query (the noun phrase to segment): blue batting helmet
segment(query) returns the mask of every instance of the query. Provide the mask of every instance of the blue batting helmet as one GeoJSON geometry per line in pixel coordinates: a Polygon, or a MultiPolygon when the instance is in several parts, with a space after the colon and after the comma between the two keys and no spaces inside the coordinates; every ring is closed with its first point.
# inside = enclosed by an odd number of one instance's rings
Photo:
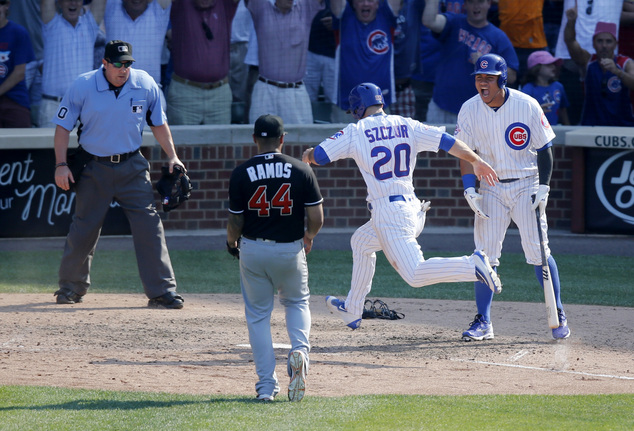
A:
{"type": "Polygon", "coordinates": [[[376,85],[372,83],[362,83],[352,89],[349,95],[349,103],[350,107],[347,113],[351,113],[355,119],[359,120],[363,117],[367,108],[374,105],[384,105],[384,101],[381,89],[376,85]]]}
{"type": "Polygon", "coordinates": [[[506,61],[500,55],[490,53],[482,56],[478,59],[475,65],[474,71],[472,75],[482,74],[493,75],[499,75],[498,82],[498,88],[504,88],[507,83],[508,73],[506,61]]]}

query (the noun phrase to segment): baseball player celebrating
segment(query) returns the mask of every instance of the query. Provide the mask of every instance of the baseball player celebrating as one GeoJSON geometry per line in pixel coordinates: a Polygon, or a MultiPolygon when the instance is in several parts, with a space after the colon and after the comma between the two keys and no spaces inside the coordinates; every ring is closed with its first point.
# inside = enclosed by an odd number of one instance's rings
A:
{"type": "Polygon", "coordinates": [[[255,385],[258,399],[265,402],[273,401],[280,389],[275,371],[276,360],[272,341],[270,321],[276,291],[285,310],[287,330],[291,343],[286,369],[291,377],[287,394],[290,401],[301,401],[305,392],[305,380],[309,363],[309,337],[311,321],[306,253],[310,252],[314,238],[323,225],[322,197],[314,173],[310,167],[293,158],[281,153],[285,135],[281,118],[274,115],[262,115],[255,121],[253,138],[258,148],[258,154],[236,168],[231,175],[229,189],[230,204],[227,231],[227,246],[230,253],[240,257],[240,277],[247,324],[258,381],[255,385]],[[239,250],[237,241],[242,236],[239,250]]]}
{"type": "Polygon", "coordinates": [[[365,298],[370,291],[376,263],[376,252],[382,250],[390,263],[406,282],[414,288],[442,282],[481,281],[493,292],[500,292],[502,285],[484,253],[476,250],[471,256],[425,259],[416,238],[422,232],[429,203],[420,201],[414,193],[412,179],[418,153],[424,151],[436,152],[440,149],[471,164],[476,177],[493,187],[498,178],[496,172],[464,143],[445,133],[442,128],[431,127],[409,118],[384,114],[382,90],[373,83],[363,83],[353,88],[349,95],[350,111],[355,119],[359,120],[322,142],[316,147],[305,150],[302,158],[304,162],[322,165],[344,158],[353,158],[360,169],[368,190],[368,207],[371,212],[371,219],[354,233],[351,239],[353,254],[353,266],[351,288],[345,302],[332,296],[325,298],[329,309],[341,317],[348,327],[355,329],[360,326],[365,298]]]}
{"type": "MultiPolygon", "coordinates": [[[[495,188],[481,181],[479,192],[476,192],[477,173],[468,163],[460,162],[465,192],[465,198],[476,215],[474,233],[476,250],[483,250],[490,257],[493,268],[498,267],[503,241],[511,219],[518,227],[527,263],[535,266],[537,277],[543,287],[540,243],[535,212],[538,206],[540,210],[540,221],[548,264],[551,273],[560,326],[551,330],[555,339],[567,338],[570,333],[560,297],[560,286],[557,266],[548,249],[546,207],[553,164],[552,141],[555,135],[538,102],[533,98],[519,91],[507,87],[507,65],[503,58],[495,54],[485,54],[477,61],[473,73],[478,94],[464,103],[459,113],[455,137],[462,140],[495,169],[501,179],[495,188]]],[[[485,285],[475,282],[475,297],[478,313],[463,337],[465,341],[490,339],[494,337],[490,316],[492,297],[485,285]]]]}

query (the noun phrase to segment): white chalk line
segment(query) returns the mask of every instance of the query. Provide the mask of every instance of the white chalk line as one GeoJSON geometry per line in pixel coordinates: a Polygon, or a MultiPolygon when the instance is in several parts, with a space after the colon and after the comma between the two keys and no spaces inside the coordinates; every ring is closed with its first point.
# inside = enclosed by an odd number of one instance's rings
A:
{"type": "Polygon", "coordinates": [[[540,367],[525,366],[516,364],[510,364],[481,361],[464,359],[450,358],[451,361],[463,362],[467,362],[479,364],[525,369],[558,373],[581,375],[585,376],[594,377],[599,377],[619,379],[628,380],[634,380],[634,377],[621,376],[604,374],[596,374],[583,372],[563,370],[559,370],[540,367]]]}
{"type": "Polygon", "coordinates": [[[516,361],[520,359],[524,356],[530,352],[526,350],[522,350],[518,352],[509,359],[512,361],[516,361]]]}
{"type": "MultiPolygon", "coordinates": [[[[278,343],[274,343],[272,344],[273,348],[282,349],[290,349],[293,347],[289,344],[278,343]]],[[[235,346],[238,347],[242,347],[251,348],[251,345],[249,344],[239,344],[235,346]]]]}

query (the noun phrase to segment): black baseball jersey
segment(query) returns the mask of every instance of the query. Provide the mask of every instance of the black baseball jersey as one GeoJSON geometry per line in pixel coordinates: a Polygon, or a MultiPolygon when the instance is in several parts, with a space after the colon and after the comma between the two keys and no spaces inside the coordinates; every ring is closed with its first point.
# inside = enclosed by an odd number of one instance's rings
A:
{"type": "Polygon", "coordinates": [[[305,207],[317,205],[323,201],[314,172],[307,164],[281,153],[270,152],[255,156],[234,169],[231,176],[229,189],[230,213],[244,215],[243,235],[256,238],[261,238],[283,242],[291,242],[303,238],[304,232],[305,207]]]}

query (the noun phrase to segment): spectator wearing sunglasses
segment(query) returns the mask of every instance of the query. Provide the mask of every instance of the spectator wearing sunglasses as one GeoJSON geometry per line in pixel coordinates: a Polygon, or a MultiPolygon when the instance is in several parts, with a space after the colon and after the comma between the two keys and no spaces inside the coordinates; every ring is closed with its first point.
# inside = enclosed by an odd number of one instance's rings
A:
{"type": "Polygon", "coordinates": [[[312,20],[319,11],[325,7],[323,0],[245,0],[246,5],[252,16],[257,37],[259,77],[253,88],[248,121],[252,123],[262,115],[270,113],[282,117],[284,124],[313,124],[313,118],[311,101],[303,81],[306,71],[309,37],[312,20]]]}
{"type": "Polygon", "coordinates": [[[161,83],[161,60],[164,42],[169,23],[172,0],[107,0],[104,20],[106,31],[106,40],[125,40],[135,47],[135,68],[143,70],[150,74],[157,83],[161,83]]]}
{"type": "Polygon", "coordinates": [[[628,57],[616,53],[617,43],[617,23],[598,22],[593,33],[593,46],[595,53],[593,54],[582,48],[576,38],[575,24],[577,17],[577,8],[570,8],[566,13],[568,20],[564,34],[567,47],[572,59],[581,69],[584,83],[585,95],[581,124],[591,126],[607,126],[634,127],[634,117],[630,93],[634,88],[634,61],[628,57]]]}
{"type": "Polygon", "coordinates": [[[55,127],[53,120],[63,96],[78,75],[93,70],[94,56],[94,48],[99,32],[99,26],[103,18],[106,0],[93,0],[89,5],[83,6],[82,0],[42,0],[40,12],[43,24],[42,30],[44,58],[42,74],[42,100],[39,107],[39,114],[38,123],[39,127],[55,127]]]}
{"type": "Polygon", "coordinates": [[[173,0],[171,14],[172,34],[171,49],[174,71],[167,97],[167,115],[171,125],[227,124],[231,123],[232,90],[229,84],[231,23],[236,12],[239,0],[173,0]]]}
{"type": "Polygon", "coordinates": [[[150,307],[176,309],[183,308],[183,298],[176,293],[176,282],[165,239],[162,222],[156,210],[149,170],[149,164],[140,151],[143,129],[146,122],[166,155],[170,174],[178,164],[185,171],[184,165],[178,158],[165,114],[161,92],[155,80],[144,71],[130,67],[134,61],[130,43],[114,40],[106,44],[102,67],[79,76],[71,85],[61,102],[54,121],[57,125],[54,137],[56,186],[68,191],[72,185],[76,194],[75,214],[67,237],[59,272],[59,288],[55,293],[57,304],[70,304],[81,303],[90,286],[90,266],[106,213],[113,201],[121,206],[130,224],[141,281],[150,307]],[[86,164],[81,172],[71,172],[68,165],[67,154],[70,134],[79,119],[78,136],[86,164]]]}

